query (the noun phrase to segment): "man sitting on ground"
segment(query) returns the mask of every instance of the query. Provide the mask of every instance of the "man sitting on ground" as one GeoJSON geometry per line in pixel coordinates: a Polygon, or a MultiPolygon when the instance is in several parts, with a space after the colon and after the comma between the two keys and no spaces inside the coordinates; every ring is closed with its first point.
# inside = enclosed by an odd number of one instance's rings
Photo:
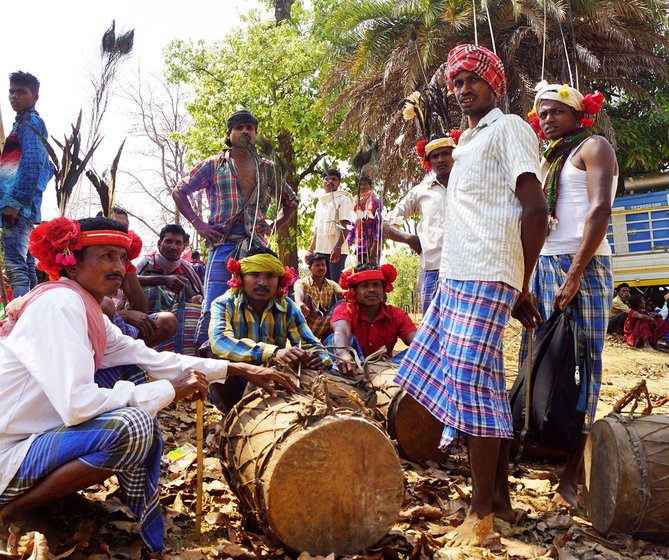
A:
{"type": "Polygon", "coordinates": [[[210,382],[237,375],[269,390],[273,381],[292,389],[290,380],[279,372],[254,366],[157,352],[120,333],[99,310],[103,297],[115,294],[124,280],[131,241],[123,225],[105,218],[89,218],[77,221],[62,217],[40,225],[31,233],[30,250],[53,281],[39,285],[10,309],[10,319],[1,325],[0,357],[0,536],[7,540],[7,548],[14,554],[20,533],[31,528],[33,509],[103,481],[116,473],[128,506],[141,521],[141,537],[153,556],[164,548],[164,528],[157,489],[163,440],[154,415],[174,400],[202,396],[210,382]],[[146,369],[156,381],[139,385],[121,380],[107,388],[93,382],[95,370],[135,363],[146,369]]]}
{"type": "Polygon", "coordinates": [[[148,312],[153,313],[163,311],[170,311],[176,315],[178,324],[177,334],[158,348],[161,350],[171,350],[181,353],[195,355],[197,350],[196,339],[196,330],[202,308],[203,292],[202,282],[190,263],[181,257],[188,236],[179,224],[169,224],[161,229],[157,251],[141,258],[137,265],[138,278],[148,298],[148,312]]]}
{"type": "Polygon", "coordinates": [[[615,290],[616,295],[613,299],[610,313],[610,317],[607,328],[607,333],[611,334],[614,333],[624,335],[624,327],[630,308],[628,304],[631,294],[629,286],[627,283],[620,283],[615,290]]]}
{"type": "MultiPolygon", "coordinates": [[[[124,334],[133,338],[143,340],[147,346],[152,347],[159,345],[175,335],[178,324],[175,316],[169,312],[160,312],[148,314],[148,303],[147,298],[138,280],[136,270],[128,271],[121,287],[114,296],[104,298],[101,306],[103,311],[120,330],[124,334]]],[[[127,211],[116,205],[113,209],[113,219],[129,229],[129,220],[127,211]]],[[[135,251],[129,258],[133,258],[139,254],[142,244],[141,239],[132,232],[133,244],[131,251],[135,251]]],[[[102,211],[99,211],[97,217],[103,217],[102,211]]]]}
{"type": "Polygon", "coordinates": [[[338,296],[343,296],[343,291],[339,284],[326,278],[328,266],[327,255],[320,253],[314,253],[307,256],[306,260],[310,273],[308,277],[296,281],[294,285],[294,292],[295,302],[299,307],[307,321],[308,326],[318,339],[323,340],[331,333],[330,315],[338,300],[338,296]]]}
{"type": "Polygon", "coordinates": [[[331,321],[334,332],[333,345],[339,347],[337,351],[339,371],[345,375],[354,375],[356,369],[349,351],[345,347],[353,346],[361,359],[366,357],[385,346],[388,355],[392,356],[393,349],[399,337],[408,347],[414,338],[417,328],[407,313],[401,309],[384,303],[385,293],[392,291],[397,272],[394,266],[387,264],[380,266],[368,264],[341,273],[340,286],[346,290],[345,295],[347,302],[341,304],[334,310],[331,321]]]}
{"type": "MultiPolygon", "coordinates": [[[[209,330],[209,341],[212,352],[222,358],[234,361],[266,364],[273,358],[284,362],[297,371],[300,364],[313,370],[333,364],[324,348],[311,331],[297,305],[286,294],[295,277],[294,272],[283,265],[274,252],[267,248],[257,248],[250,251],[249,256],[237,262],[233,259],[228,260],[228,270],[234,275],[230,281],[231,289],[212,303],[209,330]],[[289,341],[292,347],[285,347],[289,341]]],[[[241,399],[246,383],[229,380],[224,384],[212,388],[211,400],[220,408],[227,410],[241,399]]]]}

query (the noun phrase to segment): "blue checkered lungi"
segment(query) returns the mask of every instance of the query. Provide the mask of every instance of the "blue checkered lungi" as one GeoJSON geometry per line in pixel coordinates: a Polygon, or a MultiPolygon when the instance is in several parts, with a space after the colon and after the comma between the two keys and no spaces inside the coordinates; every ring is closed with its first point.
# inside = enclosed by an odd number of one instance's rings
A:
{"type": "Polygon", "coordinates": [[[400,365],[395,381],[445,425],[441,441],[442,448],[449,445],[459,432],[480,437],[513,438],[511,413],[505,385],[503,355],[503,332],[519,292],[502,282],[459,281],[446,279],[442,281],[407,353],[400,365]]]}
{"type": "Polygon", "coordinates": [[[114,471],[117,476],[126,504],[141,521],[141,537],[151,551],[163,550],[164,525],[158,497],[158,481],[162,448],[162,438],[156,421],[149,413],[137,408],[122,408],[101,415],[86,422],[70,427],[64,426],[39,435],[33,442],[17,473],[0,497],[0,505],[6,503],[27,491],[43,478],[60,467],[74,460],[78,460],[92,467],[114,471]]]}
{"type": "MultiPolygon", "coordinates": [[[[612,301],[613,285],[613,278],[611,270],[611,258],[607,256],[594,256],[585,268],[580,280],[579,290],[570,304],[575,321],[585,333],[588,340],[593,366],[590,382],[590,387],[583,432],[588,434],[594,421],[601,384],[602,370],[602,355],[606,330],[612,301]]],[[[540,256],[530,282],[530,291],[536,296],[538,309],[544,321],[551,315],[556,294],[565,280],[574,255],[560,255],[558,256],[540,256]]],[[[519,355],[519,363],[523,362],[527,356],[527,332],[524,332],[519,355]]]]}
{"type": "Polygon", "coordinates": [[[421,271],[419,275],[419,288],[421,299],[421,305],[422,315],[426,314],[432,299],[439,287],[439,270],[428,270],[426,271],[421,271]]]}

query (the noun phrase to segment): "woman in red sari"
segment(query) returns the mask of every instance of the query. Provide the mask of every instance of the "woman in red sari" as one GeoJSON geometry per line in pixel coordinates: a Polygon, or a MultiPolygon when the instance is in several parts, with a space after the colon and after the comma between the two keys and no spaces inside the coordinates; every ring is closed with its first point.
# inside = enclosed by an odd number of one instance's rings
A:
{"type": "Polygon", "coordinates": [[[640,348],[648,348],[657,349],[656,344],[659,339],[669,330],[667,323],[659,314],[646,311],[645,300],[642,294],[636,293],[630,296],[629,304],[631,309],[628,314],[624,327],[624,332],[625,342],[630,346],[640,348]]]}

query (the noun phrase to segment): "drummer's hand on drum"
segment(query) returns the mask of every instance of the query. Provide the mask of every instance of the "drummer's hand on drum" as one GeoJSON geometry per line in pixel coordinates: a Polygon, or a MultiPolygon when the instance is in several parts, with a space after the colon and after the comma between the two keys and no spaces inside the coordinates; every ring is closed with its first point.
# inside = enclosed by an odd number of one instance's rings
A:
{"type": "Polygon", "coordinates": [[[323,361],[319,354],[315,353],[305,352],[304,358],[302,362],[305,367],[309,369],[321,369],[323,366],[323,361]]]}
{"type": "Polygon", "coordinates": [[[296,388],[290,376],[275,369],[266,367],[240,363],[231,363],[228,366],[228,376],[239,376],[246,380],[250,383],[267,391],[273,397],[277,397],[277,393],[275,383],[280,385],[290,392],[295,392],[296,388]]]}
{"type": "Polygon", "coordinates": [[[285,348],[279,348],[275,353],[276,358],[277,358],[284,362],[292,368],[297,369],[300,363],[304,363],[304,359],[308,352],[296,346],[295,347],[285,348]]]}
{"type": "Polygon", "coordinates": [[[347,377],[354,377],[358,373],[353,357],[350,352],[344,349],[337,349],[337,363],[339,370],[341,374],[347,377]]]}
{"type": "Polygon", "coordinates": [[[175,392],[174,401],[179,401],[191,397],[195,400],[200,400],[205,398],[208,385],[207,377],[204,373],[194,370],[188,370],[174,379],[170,380],[175,392]]]}

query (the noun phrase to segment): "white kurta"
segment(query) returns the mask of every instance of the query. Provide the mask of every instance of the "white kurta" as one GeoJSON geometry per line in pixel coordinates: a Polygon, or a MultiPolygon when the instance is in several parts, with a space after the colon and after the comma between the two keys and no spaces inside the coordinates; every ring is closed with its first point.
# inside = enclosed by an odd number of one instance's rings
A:
{"type": "Polygon", "coordinates": [[[153,415],[172,401],[176,395],[170,380],[191,368],[204,372],[210,381],[225,379],[228,361],[192,357],[167,352],[159,353],[147,347],[143,342],[121,334],[120,330],[104,316],[107,338],[107,348],[100,367],[105,368],[132,364],[143,368],[157,381],[137,386],[128,381],[118,381],[112,389],[100,388],[94,381],[95,366],[92,347],[88,334],[85,306],[80,296],[68,288],[47,291],[28,306],[8,337],[0,341],[0,494],[4,491],[16,473],[36,436],[54,428],[80,424],[105,412],[124,407],[138,407],[153,415]]]}

